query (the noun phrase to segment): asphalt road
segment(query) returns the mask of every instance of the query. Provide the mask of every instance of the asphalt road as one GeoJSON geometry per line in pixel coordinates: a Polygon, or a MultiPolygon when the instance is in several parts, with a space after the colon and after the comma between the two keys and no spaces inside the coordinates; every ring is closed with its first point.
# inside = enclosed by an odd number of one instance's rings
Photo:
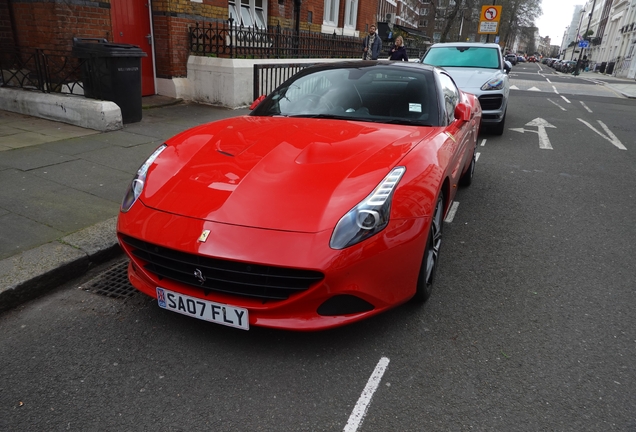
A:
{"type": "Polygon", "coordinates": [[[102,275],[103,268],[48,295],[0,316],[0,430],[25,431],[64,430],[353,431],[449,431],[478,430],[515,431],[636,431],[636,280],[634,215],[636,211],[636,100],[621,99],[603,86],[566,77],[541,77],[535,64],[513,70],[513,89],[504,136],[481,136],[474,185],[458,192],[459,207],[452,221],[445,223],[441,265],[434,294],[425,306],[407,304],[368,321],[331,331],[306,334],[253,328],[247,332],[199,321],[160,309],[155,302],[139,294],[123,301],[85,291],[88,279],[102,275]],[[364,393],[367,383],[378,384],[364,393]]]}

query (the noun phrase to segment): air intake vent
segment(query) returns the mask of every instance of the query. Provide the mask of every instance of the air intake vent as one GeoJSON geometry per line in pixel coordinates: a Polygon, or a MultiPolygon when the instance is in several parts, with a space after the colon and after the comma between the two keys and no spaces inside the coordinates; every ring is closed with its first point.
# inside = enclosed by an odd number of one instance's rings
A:
{"type": "Polygon", "coordinates": [[[283,300],[296,293],[304,291],[323,279],[324,275],[317,271],[277,267],[226,260],[190,254],[155,245],[123,235],[121,239],[130,250],[137,265],[156,276],[159,280],[168,279],[177,283],[200,288],[207,292],[220,292],[242,296],[256,298],[279,300],[283,300]]]}

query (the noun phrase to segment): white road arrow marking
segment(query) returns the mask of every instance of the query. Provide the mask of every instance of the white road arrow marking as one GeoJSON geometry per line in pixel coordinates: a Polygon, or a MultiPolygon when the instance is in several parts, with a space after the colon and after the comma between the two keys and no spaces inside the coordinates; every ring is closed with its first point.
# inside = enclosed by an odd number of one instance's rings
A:
{"type": "Polygon", "coordinates": [[[605,135],[599,131],[590,124],[582,119],[578,118],[578,120],[587,126],[592,130],[600,136],[608,141],[621,150],[628,150],[621,142],[610,130],[602,121],[598,120],[598,122],[607,134],[605,135]]]}
{"type": "Polygon", "coordinates": [[[537,133],[539,137],[539,145],[541,149],[548,149],[553,150],[545,128],[557,128],[553,125],[552,125],[545,120],[541,118],[537,118],[532,121],[526,124],[525,126],[534,126],[538,128],[538,131],[523,129],[525,128],[510,128],[510,130],[523,133],[528,132],[537,133]]]}
{"type": "Polygon", "coordinates": [[[541,90],[536,87],[532,87],[527,90],[529,91],[537,91],[541,92],[541,90]]]}

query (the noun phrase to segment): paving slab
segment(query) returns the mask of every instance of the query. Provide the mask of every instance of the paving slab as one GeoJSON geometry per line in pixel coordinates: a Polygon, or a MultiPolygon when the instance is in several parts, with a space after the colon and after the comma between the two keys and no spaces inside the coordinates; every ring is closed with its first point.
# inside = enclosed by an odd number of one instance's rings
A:
{"type": "Polygon", "coordinates": [[[52,151],[47,148],[37,148],[30,145],[28,148],[24,148],[2,153],[0,160],[0,166],[18,169],[22,171],[26,171],[65,162],[76,159],[75,157],[62,154],[58,152],[52,151]]]}
{"type": "Polygon", "coordinates": [[[0,211],[0,260],[10,257],[45,243],[51,242],[63,236],[64,232],[23,216],[3,210],[0,211]]]}
{"type": "Polygon", "coordinates": [[[55,182],[63,185],[110,201],[119,202],[123,197],[126,186],[130,183],[132,175],[129,172],[121,171],[117,168],[105,166],[99,163],[82,159],[79,159],[31,171],[32,174],[47,180],[54,179],[55,182]]]}

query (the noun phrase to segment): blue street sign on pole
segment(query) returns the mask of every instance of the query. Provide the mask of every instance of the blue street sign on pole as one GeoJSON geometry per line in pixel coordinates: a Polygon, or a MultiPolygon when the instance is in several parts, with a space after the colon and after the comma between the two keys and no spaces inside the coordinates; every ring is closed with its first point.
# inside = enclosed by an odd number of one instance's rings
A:
{"type": "Polygon", "coordinates": [[[578,47],[583,48],[588,48],[589,46],[589,41],[585,40],[580,40],[578,44],[578,47]]]}

